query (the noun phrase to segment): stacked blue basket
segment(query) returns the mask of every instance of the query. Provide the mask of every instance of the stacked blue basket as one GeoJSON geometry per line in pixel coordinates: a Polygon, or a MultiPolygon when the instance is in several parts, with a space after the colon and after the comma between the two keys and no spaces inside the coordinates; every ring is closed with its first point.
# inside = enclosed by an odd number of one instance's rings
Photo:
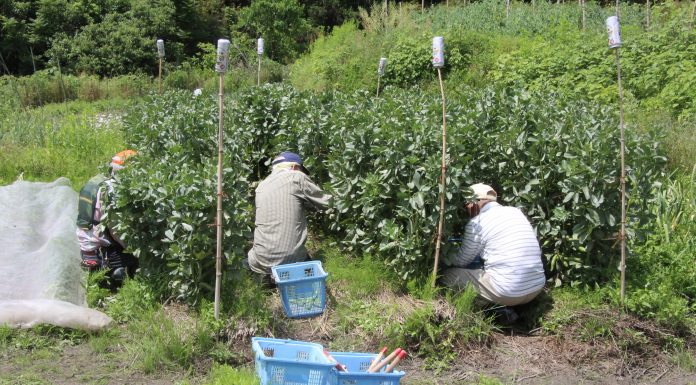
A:
{"type": "Polygon", "coordinates": [[[329,353],[337,362],[331,361],[324,352],[324,348],[319,344],[299,341],[254,337],[252,341],[252,346],[255,356],[256,372],[261,381],[261,385],[399,385],[401,378],[406,374],[400,370],[385,374],[384,369],[377,373],[367,373],[366,370],[377,355],[368,353],[333,352],[329,353]],[[337,371],[336,362],[344,366],[348,371],[337,371]]]}
{"type": "Polygon", "coordinates": [[[331,381],[331,372],[335,365],[328,360],[323,351],[323,347],[319,344],[296,341],[254,337],[252,341],[252,346],[255,356],[256,372],[261,381],[261,385],[329,385],[331,381]]]}
{"type": "Polygon", "coordinates": [[[272,274],[280,292],[286,315],[292,318],[298,318],[314,316],[323,313],[326,302],[326,294],[325,283],[327,274],[323,269],[320,261],[311,261],[291,264],[280,265],[272,267],[272,274]]]}

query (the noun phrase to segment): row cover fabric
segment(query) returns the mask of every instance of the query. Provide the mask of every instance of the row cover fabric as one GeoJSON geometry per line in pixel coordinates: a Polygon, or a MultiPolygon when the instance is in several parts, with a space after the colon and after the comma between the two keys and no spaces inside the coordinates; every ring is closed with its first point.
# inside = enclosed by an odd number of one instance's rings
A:
{"type": "Polygon", "coordinates": [[[18,181],[8,186],[0,186],[0,324],[12,327],[31,327],[41,323],[88,330],[97,330],[105,327],[112,321],[109,317],[95,310],[86,308],[85,288],[86,276],[80,267],[79,247],[75,233],[78,196],[64,177],[50,183],[18,181]]]}

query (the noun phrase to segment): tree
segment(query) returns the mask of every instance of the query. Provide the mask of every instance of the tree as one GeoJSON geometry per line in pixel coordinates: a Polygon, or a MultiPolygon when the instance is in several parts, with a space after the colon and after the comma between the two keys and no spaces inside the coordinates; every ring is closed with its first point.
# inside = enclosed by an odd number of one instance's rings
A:
{"type": "Polygon", "coordinates": [[[233,26],[233,30],[247,36],[250,46],[257,37],[263,37],[266,43],[265,48],[268,55],[271,59],[284,63],[289,63],[299,55],[306,48],[314,33],[311,25],[304,15],[304,8],[295,0],[254,0],[249,7],[239,9],[237,13],[237,19],[233,26]]]}

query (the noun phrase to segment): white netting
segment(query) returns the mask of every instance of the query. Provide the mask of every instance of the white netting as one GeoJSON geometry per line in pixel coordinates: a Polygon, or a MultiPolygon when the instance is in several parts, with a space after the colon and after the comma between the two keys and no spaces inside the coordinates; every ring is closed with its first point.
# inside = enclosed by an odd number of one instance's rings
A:
{"type": "Polygon", "coordinates": [[[42,323],[47,323],[74,328],[95,329],[106,326],[110,320],[106,315],[85,307],[85,274],[80,267],[79,247],[75,233],[78,196],[67,179],[61,178],[51,183],[39,183],[19,181],[7,186],[0,186],[0,324],[18,327],[27,327],[42,323]]]}

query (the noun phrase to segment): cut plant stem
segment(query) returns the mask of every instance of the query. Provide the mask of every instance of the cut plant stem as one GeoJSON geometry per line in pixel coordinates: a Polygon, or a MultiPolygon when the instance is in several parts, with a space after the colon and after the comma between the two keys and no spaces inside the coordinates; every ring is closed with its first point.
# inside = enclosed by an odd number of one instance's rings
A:
{"type": "Polygon", "coordinates": [[[443,226],[444,221],[445,201],[446,173],[446,103],[443,80],[442,79],[441,68],[437,68],[438,76],[441,91],[443,116],[442,131],[442,156],[441,165],[440,188],[440,204],[439,219],[437,233],[436,246],[434,263],[432,284],[433,288],[436,284],[437,277],[443,226]]]}

